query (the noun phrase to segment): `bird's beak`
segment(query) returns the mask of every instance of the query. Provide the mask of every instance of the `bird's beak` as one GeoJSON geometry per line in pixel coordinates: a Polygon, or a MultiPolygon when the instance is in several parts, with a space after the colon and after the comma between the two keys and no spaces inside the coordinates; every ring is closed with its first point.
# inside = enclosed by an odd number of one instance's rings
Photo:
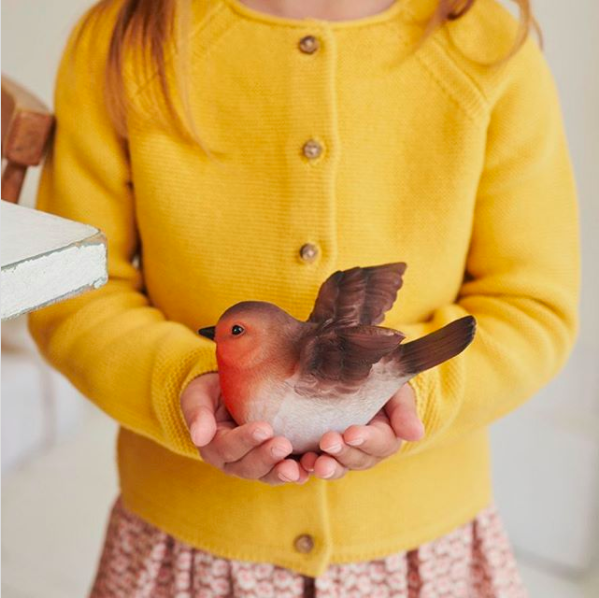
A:
{"type": "Polygon", "coordinates": [[[210,327],[205,327],[198,330],[198,333],[203,336],[211,340],[214,340],[215,334],[215,326],[208,326],[210,327]]]}

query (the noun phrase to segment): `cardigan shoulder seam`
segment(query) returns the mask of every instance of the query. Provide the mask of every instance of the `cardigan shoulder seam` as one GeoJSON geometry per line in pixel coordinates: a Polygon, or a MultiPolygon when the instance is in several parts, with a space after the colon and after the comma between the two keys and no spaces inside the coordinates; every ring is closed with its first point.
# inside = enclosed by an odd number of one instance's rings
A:
{"type": "Polygon", "coordinates": [[[440,50],[444,53],[447,58],[458,71],[460,71],[463,76],[471,85],[479,95],[484,104],[489,108],[492,103],[489,94],[485,91],[484,86],[477,80],[475,76],[462,66],[459,63],[453,55],[448,46],[452,43],[448,38],[443,42],[435,36],[432,41],[439,46],[440,50]]]}
{"type": "MultiPolygon", "coordinates": [[[[480,0],[480,4],[476,6],[461,19],[445,24],[432,33],[419,52],[419,61],[443,90],[472,117],[480,117],[481,110],[489,115],[510,77],[514,63],[519,64],[524,48],[519,48],[509,60],[502,60],[510,50],[516,25],[514,17],[496,0],[480,0]],[[491,49],[477,45],[480,35],[489,40],[491,49]],[[457,79],[454,86],[450,78],[457,79]]],[[[416,22],[417,17],[412,6],[407,11],[416,22]]],[[[525,45],[529,43],[527,38],[525,45]]]]}
{"type": "Polygon", "coordinates": [[[437,86],[444,94],[467,118],[473,122],[478,122],[481,116],[481,112],[485,113],[489,110],[490,103],[485,95],[477,84],[472,79],[449,55],[449,53],[442,43],[434,39],[429,40],[451,65],[455,71],[459,72],[459,76],[465,83],[469,89],[472,101],[468,103],[461,94],[457,93],[452,87],[443,77],[433,65],[435,61],[428,60],[422,52],[426,52],[426,44],[421,50],[416,52],[414,56],[418,62],[437,86]]]}

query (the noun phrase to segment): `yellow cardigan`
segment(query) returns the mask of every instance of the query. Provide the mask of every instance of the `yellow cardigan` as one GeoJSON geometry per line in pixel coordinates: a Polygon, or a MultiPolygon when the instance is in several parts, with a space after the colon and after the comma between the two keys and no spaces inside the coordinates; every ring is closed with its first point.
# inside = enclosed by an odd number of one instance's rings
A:
{"type": "MultiPolygon", "coordinates": [[[[353,21],[296,20],[270,16],[245,7],[239,0],[204,0],[194,4],[189,77],[190,106],[201,138],[212,157],[138,110],[130,116],[128,141],[122,141],[111,126],[102,97],[102,68],[114,10],[85,31],[76,50],[70,41],[58,75],[55,101],[58,129],[39,189],[38,208],[100,227],[109,239],[109,282],[105,287],[31,314],[29,327],[43,355],[97,405],[120,423],[118,461],[123,499],[129,509],[179,539],[223,557],[272,562],[315,577],[329,564],[376,558],[427,542],[470,520],[491,501],[487,426],[529,398],[553,377],[566,360],[576,336],[579,277],[578,223],[575,188],[554,81],[533,38],[507,63],[492,67],[482,64],[502,57],[510,49],[517,24],[494,0],[478,0],[473,10],[414,50],[430,0],[400,0],[381,14],[353,21]],[[418,337],[468,313],[478,320],[477,339],[458,357],[413,379],[426,436],[369,471],[352,472],[340,481],[311,480],[305,485],[270,486],[227,476],[202,461],[190,440],[179,406],[179,393],[192,378],[217,368],[214,343],[195,334],[235,302],[252,299],[274,302],[299,319],[308,317],[320,284],[335,270],[402,260],[409,264],[403,289],[383,324],[418,337]],[[315,245],[316,256],[299,251],[305,244],[315,245]],[[315,543],[297,541],[301,535],[310,535],[315,543]]],[[[147,105],[154,79],[127,71],[132,105],[147,105]]]]}

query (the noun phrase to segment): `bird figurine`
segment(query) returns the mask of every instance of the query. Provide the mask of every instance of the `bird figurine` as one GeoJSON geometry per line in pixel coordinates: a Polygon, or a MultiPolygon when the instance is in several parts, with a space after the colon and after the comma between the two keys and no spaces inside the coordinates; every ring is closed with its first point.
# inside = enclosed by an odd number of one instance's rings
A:
{"type": "Polygon", "coordinates": [[[312,311],[306,322],[298,320],[273,303],[259,301],[243,301],[228,308],[220,317],[216,325],[200,328],[199,334],[215,341],[220,386],[224,404],[232,417],[239,425],[254,421],[267,421],[276,434],[289,438],[295,454],[318,449],[320,439],[328,431],[344,432],[350,425],[367,424],[399,388],[418,373],[438,365],[462,352],[473,340],[476,322],[472,316],[463,317],[428,335],[402,345],[405,335],[394,329],[378,326],[394,303],[407,265],[401,262],[368,267],[357,267],[333,273],[321,286],[312,311]]]}

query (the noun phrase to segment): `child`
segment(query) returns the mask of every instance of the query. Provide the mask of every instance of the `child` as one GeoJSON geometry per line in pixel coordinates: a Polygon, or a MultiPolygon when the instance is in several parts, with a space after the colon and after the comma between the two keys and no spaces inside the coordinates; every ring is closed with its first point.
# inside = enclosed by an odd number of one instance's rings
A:
{"type": "Polygon", "coordinates": [[[568,356],[576,335],[579,264],[575,189],[554,83],[534,37],[526,35],[531,19],[527,0],[520,0],[522,27],[494,0],[179,0],[106,0],[94,8],[72,37],[59,72],[56,91],[57,130],[39,190],[38,208],[100,227],[108,239],[109,282],[102,288],[31,314],[30,329],[44,356],[119,424],[118,455],[121,494],[113,509],[101,562],[92,597],[196,596],[524,596],[524,590],[491,498],[487,426],[525,401],[556,374],[568,356]],[[291,446],[263,421],[236,427],[221,404],[214,343],[196,334],[235,302],[252,299],[273,302],[299,319],[307,319],[320,284],[335,270],[398,261],[409,264],[399,299],[382,323],[417,338],[469,313],[475,316],[479,327],[473,344],[456,358],[423,373],[402,388],[370,424],[323,436],[320,453],[290,459],[291,446]]]}

